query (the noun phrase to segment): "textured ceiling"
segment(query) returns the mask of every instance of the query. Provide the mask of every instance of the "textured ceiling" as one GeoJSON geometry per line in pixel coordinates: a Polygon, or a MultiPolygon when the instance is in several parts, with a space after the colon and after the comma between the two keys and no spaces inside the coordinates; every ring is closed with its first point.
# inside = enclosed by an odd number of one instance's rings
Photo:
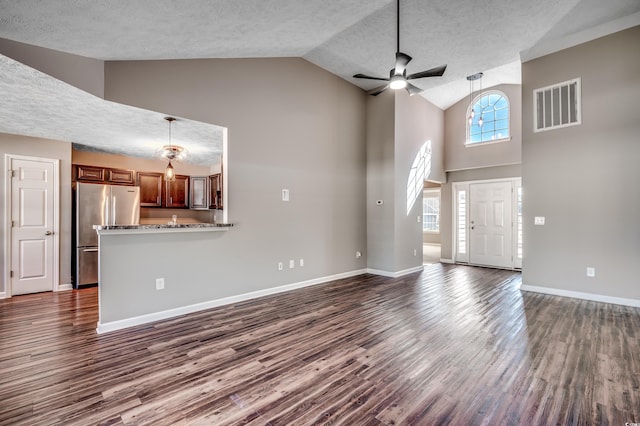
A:
{"type": "MultiPolygon", "coordinates": [[[[1,132],[75,142],[82,149],[96,149],[114,153],[159,159],[163,145],[169,144],[169,126],[163,114],[103,100],[4,56],[0,55],[0,104],[2,113],[1,132]]],[[[172,124],[172,144],[182,146],[187,152],[187,161],[192,164],[211,165],[219,163],[223,140],[223,128],[191,120],[179,119],[172,124]]]]}
{"type": "MultiPolygon", "coordinates": [[[[386,76],[394,64],[396,7],[394,0],[93,0],[89,2],[82,0],[0,0],[0,38],[7,39],[102,60],[299,56],[365,89],[375,87],[377,83],[350,77],[356,73],[386,76]]],[[[495,0],[401,0],[401,50],[415,58],[408,66],[408,74],[445,64],[449,65],[444,77],[416,80],[414,84],[426,90],[422,95],[443,110],[468,95],[469,86],[465,76],[484,71],[483,88],[502,83],[520,83],[520,58],[528,59],[619,30],[640,24],[640,0],[634,0],[511,0],[507,2],[495,0]]],[[[30,113],[42,136],[91,144],[95,147],[114,151],[131,149],[132,143],[143,145],[145,139],[164,136],[147,130],[141,121],[162,119],[162,114],[145,112],[102,101],[39,73],[4,58],[0,62],[2,91],[20,102],[12,116],[30,113]],[[78,118],[62,131],[51,124],[62,118],[37,105],[58,106],[62,99],[69,103],[82,102],[77,112],[88,123],[85,127],[78,118]],[[34,90],[39,102],[35,104],[11,87],[18,84],[25,90],[34,90]],[[55,86],[59,99],[42,99],[47,95],[37,88],[45,85],[55,86]],[[100,114],[82,113],[85,105],[100,110],[100,114]],[[107,113],[114,118],[98,123],[94,117],[107,117],[107,113]],[[108,129],[97,137],[94,129],[106,127],[109,122],[108,129]],[[126,138],[125,131],[131,131],[135,137],[126,138]],[[105,138],[103,145],[91,140],[105,138]]],[[[25,130],[1,124],[0,131],[19,133],[25,130]]],[[[206,131],[207,135],[221,131],[214,126],[206,131]]],[[[191,154],[197,159],[198,148],[194,147],[191,154]]],[[[3,114],[8,105],[0,100],[3,114]]],[[[220,136],[213,136],[214,143],[220,143],[220,136]]]]}

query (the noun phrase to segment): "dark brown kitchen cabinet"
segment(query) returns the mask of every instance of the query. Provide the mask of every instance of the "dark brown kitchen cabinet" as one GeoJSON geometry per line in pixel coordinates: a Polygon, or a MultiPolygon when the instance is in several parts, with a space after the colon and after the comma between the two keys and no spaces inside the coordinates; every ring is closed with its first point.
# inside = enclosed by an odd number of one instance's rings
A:
{"type": "Polygon", "coordinates": [[[140,207],[163,207],[162,198],[162,191],[163,173],[151,172],[137,172],[137,184],[140,188],[140,207]]]}
{"type": "Polygon", "coordinates": [[[74,175],[76,181],[93,182],[104,182],[106,179],[106,169],[103,167],[80,165],[75,165],[74,167],[75,171],[74,175]]]}
{"type": "Polygon", "coordinates": [[[73,165],[74,172],[73,177],[75,181],[84,182],[103,183],[121,185],[135,185],[135,173],[133,170],[117,169],[97,166],[77,165],[73,165]]]}
{"type": "Polygon", "coordinates": [[[132,185],[132,186],[136,184],[135,179],[135,173],[133,170],[115,169],[107,169],[107,181],[113,184],[132,185]]]}
{"type": "Polygon", "coordinates": [[[222,173],[218,173],[209,176],[209,189],[210,191],[209,204],[210,202],[209,209],[223,209],[222,200],[223,188],[222,173]]]}
{"type": "Polygon", "coordinates": [[[189,196],[189,183],[190,177],[185,175],[176,175],[174,181],[165,181],[165,194],[164,207],[171,208],[188,208],[189,196]]]}

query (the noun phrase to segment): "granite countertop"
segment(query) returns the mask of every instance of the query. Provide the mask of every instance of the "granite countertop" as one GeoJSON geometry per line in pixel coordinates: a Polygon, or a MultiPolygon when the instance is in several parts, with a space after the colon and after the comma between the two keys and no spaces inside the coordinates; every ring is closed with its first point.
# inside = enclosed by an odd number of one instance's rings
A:
{"type": "Polygon", "coordinates": [[[187,232],[210,231],[224,231],[234,226],[232,223],[178,223],[176,224],[152,224],[130,225],[94,225],[93,228],[100,234],[124,234],[143,233],[166,232],[187,232]]]}

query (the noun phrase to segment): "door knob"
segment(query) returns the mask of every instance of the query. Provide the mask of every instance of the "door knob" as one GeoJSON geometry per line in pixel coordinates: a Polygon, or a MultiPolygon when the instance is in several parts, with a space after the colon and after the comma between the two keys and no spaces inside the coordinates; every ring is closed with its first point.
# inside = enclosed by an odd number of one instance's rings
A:
{"type": "Polygon", "coordinates": [[[53,233],[54,232],[47,230],[45,233],[45,235],[49,236],[47,235],[52,235],[53,233]]]}

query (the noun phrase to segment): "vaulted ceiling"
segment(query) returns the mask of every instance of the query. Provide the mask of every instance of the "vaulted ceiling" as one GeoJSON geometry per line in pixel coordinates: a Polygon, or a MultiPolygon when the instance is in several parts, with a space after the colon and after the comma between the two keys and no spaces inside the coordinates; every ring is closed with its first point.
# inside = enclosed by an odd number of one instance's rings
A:
{"type": "MultiPolygon", "coordinates": [[[[121,0],[60,0],[44,2],[37,0],[0,0],[0,37],[15,41],[102,60],[255,57],[301,57],[365,89],[377,86],[376,82],[353,79],[352,75],[358,73],[386,76],[393,67],[396,47],[396,2],[392,0],[121,0]]],[[[484,71],[483,87],[520,82],[520,62],[626,28],[640,24],[640,0],[537,0],[483,1],[459,0],[401,0],[400,49],[414,58],[407,68],[410,73],[448,63],[444,77],[415,80],[414,84],[425,90],[421,95],[444,110],[468,94],[469,86],[465,76],[484,71]]],[[[19,72],[19,66],[5,58],[0,63],[3,72],[19,72]]],[[[12,81],[5,75],[0,82],[5,90],[12,81]]],[[[0,110],[6,110],[6,102],[0,101],[0,110]]],[[[79,141],[83,136],[72,135],[72,140],[79,141]]],[[[34,78],[24,75],[17,79],[34,78]]]]}

